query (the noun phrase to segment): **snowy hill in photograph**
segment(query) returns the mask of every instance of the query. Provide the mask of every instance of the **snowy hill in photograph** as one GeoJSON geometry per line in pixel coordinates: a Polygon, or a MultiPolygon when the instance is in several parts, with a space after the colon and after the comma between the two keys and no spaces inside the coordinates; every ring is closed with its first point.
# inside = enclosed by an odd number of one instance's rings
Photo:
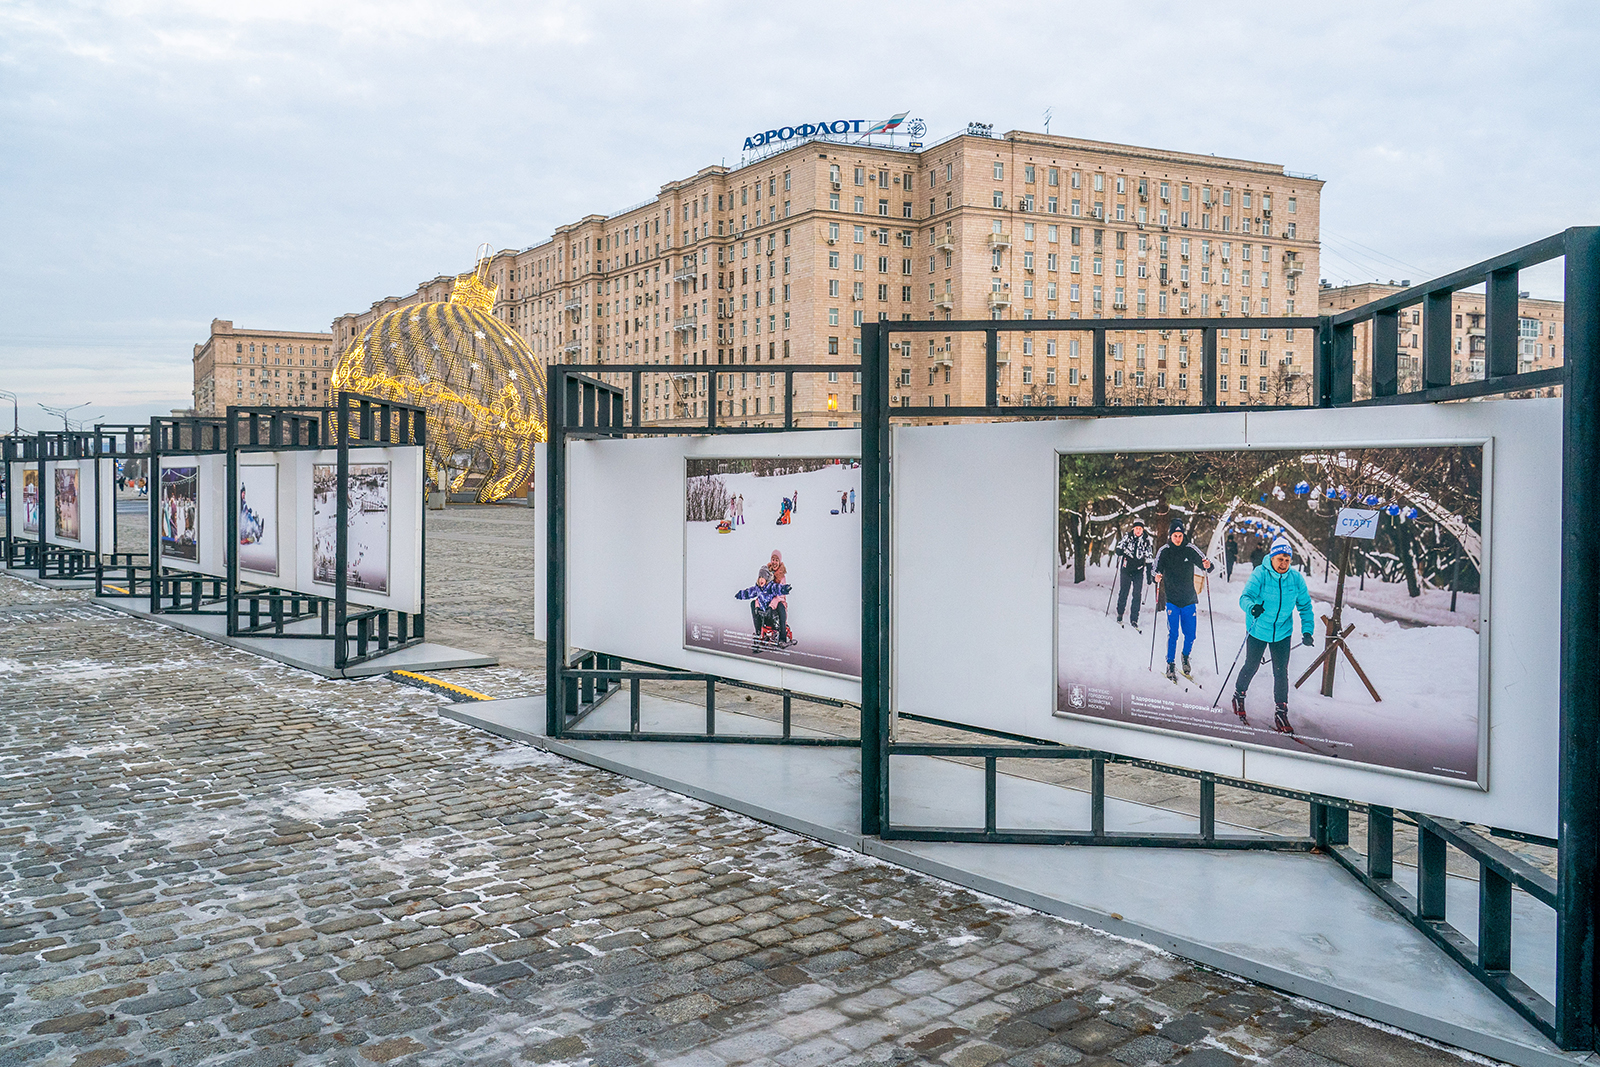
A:
{"type": "MultiPolygon", "coordinates": [[[[685,647],[853,677],[860,677],[861,569],[859,512],[852,509],[849,493],[860,491],[860,467],[855,459],[796,474],[761,475],[754,472],[702,475],[696,465],[718,461],[690,460],[690,477],[716,477],[730,505],[711,512],[691,507],[690,512],[716,516],[686,522],[685,607],[685,647]],[[755,641],[749,600],[737,600],[734,594],[755,585],[760,568],[767,566],[775,549],[787,568],[787,621],[795,643],[783,648],[755,641]],[[736,499],[743,502],[743,523],[727,523],[728,532],[718,532],[736,499]],[[784,497],[798,501],[787,524],[779,524],[784,497]]],[[[804,461],[764,460],[771,465],[804,461]]]]}

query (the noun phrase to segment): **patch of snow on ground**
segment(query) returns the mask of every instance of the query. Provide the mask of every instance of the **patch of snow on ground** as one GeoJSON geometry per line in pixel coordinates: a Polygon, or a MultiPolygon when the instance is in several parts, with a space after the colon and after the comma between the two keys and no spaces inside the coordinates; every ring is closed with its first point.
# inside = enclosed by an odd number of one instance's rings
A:
{"type": "Polygon", "coordinates": [[[286,814],[309,821],[320,821],[334,819],[367,808],[367,801],[354,790],[332,787],[305,789],[291,795],[282,806],[282,811],[286,814]]]}

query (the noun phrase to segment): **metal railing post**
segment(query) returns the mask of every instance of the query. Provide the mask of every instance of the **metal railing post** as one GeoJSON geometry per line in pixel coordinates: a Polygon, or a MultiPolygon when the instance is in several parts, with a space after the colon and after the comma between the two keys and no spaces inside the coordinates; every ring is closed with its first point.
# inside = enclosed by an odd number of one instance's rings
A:
{"type": "Polygon", "coordinates": [[[1600,868],[1600,784],[1593,770],[1600,755],[1600,692],[1592,682],[1600,665],[1600,637],[1593,622],[1600,614],[1600,548],[1592,534],[1600,515],[1600,497],[1594,485],[1594,472],[1600,468],[1600,427],[1595,418],[1600,399],[1600,228],[1568,229],[1565,241],[1561,584],[1560,619],[1559,817],[1556,1008],[1556,1042],[1563,1048],[1594,1048],[1597,1007],[1596,942],[1600,935],[1600,895],[1596,895],[1600,868]]]}

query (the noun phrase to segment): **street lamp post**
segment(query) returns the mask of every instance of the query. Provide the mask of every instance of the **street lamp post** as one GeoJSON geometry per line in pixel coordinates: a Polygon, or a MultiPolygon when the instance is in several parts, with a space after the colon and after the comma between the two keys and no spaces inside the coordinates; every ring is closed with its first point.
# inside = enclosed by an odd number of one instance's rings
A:
{"type": "Polygon", "coordinates": [[[70,432],[71,428],[68,421],[67,414],[69,412],[88,405],[92,402],[85,402],[65,408],[54,408],[46,405],[41,402],[39,406],[50,414],[62,418],[64,432],[70,432]]]}

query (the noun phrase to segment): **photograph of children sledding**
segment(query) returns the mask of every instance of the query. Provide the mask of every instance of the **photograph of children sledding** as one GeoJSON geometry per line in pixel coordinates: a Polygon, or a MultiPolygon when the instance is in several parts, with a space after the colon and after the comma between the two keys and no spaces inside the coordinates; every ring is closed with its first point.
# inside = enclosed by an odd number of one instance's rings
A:
{"type": "Polygon", "coordinates": [[[849,504],[860,484],[860,464],[855,458],[775,458],[687,459],[685,507],[685,647],[858,678],[860,670],[860,525],[849,504]]]}
{"type": "Polygon", "coordinates": [[[1066,454],[1059,456],[1056,713],[1213,738],[1464,781],[1479,781],[1483,448],[1476,445],[1194,452],[1066,454]]]}

